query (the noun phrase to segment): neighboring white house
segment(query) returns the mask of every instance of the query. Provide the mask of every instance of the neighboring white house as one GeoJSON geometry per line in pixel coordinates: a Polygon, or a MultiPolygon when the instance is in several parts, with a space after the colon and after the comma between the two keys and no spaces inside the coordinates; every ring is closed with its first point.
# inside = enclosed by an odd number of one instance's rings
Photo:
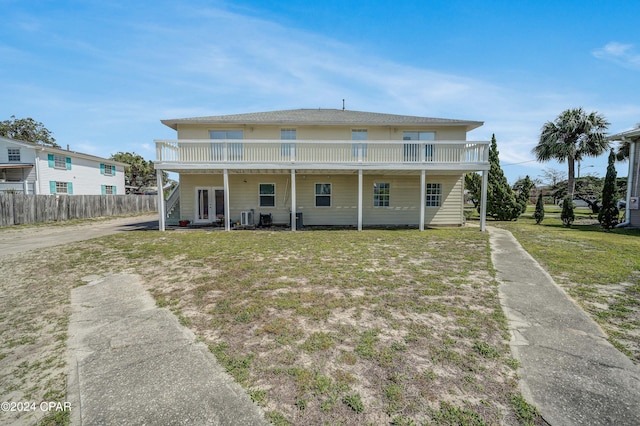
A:
{"type": "Polygon", "coordinates": [[[0,191],[11,191],[28,194],[61,194],[78,195],[125,194],[125,178],[124,169],[126,164],[91,155],[0,137],[0,191]]]}
{"type": "Polygon", "coordinates": [[[611,141],[629,142],[629,167],[627,184],[626,205],[625,221],[623,225],[635,227],[640,227],[640,159],[640,127],[607,137],[611,141]]]}
{"type": "MultiPolygon", "coordinates": [[[[464,222],[464,177],[467,172],[483,171],[483,196],[481,207],[484,214],[486,203],[489,141],[466,141],[467,132],[481,126],[482,122],[330,109],[300,109],[254,113],[164,120],[160,122],[177,131],[177,140],[156,140],[156,167],[159,185],[162,185],[162,171],[178,173],[179,190],[165,208],[163,198],[159,195],[160,230],[164,230],[167,214],[179,205],[179,219],[205,225],[221,220],[228,231],[232,223],[257,224],[261,214],[270,215],[274,223],[291,224],[291,229],[296,230],[296,219],[307,225],[369,226],[386,225],[415,226],[422,230],[425,226],[440,225],[461,226],[464,222]]],[[[486,225],[481,214],[481,230],[486,225]]]]}

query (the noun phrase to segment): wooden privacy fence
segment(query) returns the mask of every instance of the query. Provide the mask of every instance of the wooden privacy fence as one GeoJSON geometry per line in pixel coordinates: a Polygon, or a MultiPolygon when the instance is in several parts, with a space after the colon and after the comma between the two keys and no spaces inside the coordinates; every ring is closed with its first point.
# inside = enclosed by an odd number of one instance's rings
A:
{"type": "Polygon", "coordinates": [[[43,222],[60,221],[124,215],[148,212],[157,212],[157,197],[153,195],[29,195],[9,193],[0,193],[0,227],[43,222]]]}

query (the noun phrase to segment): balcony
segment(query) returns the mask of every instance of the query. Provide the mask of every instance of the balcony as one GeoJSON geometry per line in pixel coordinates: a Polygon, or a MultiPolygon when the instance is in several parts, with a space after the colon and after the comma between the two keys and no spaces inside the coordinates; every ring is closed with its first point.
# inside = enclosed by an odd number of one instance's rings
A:
{"type": "Polygon", "coordinates": [[[32,182],[28,182],[24,181],[20,182],[7,182],[0,179],[0,193],[4,192],[20,194],[35,194],[35,184],[32,182]]]}
{"type": "Polygon", "coordinates": [[[489,169],[488,157],[489,141],[414,141],[380,140],[357,141],[345,140],[213,140],[156,140],[156,168],[167,170],[266,169],[357,169],[383,170],[388,169],[399,170],[458,170],[469,171],[489,169]]]}

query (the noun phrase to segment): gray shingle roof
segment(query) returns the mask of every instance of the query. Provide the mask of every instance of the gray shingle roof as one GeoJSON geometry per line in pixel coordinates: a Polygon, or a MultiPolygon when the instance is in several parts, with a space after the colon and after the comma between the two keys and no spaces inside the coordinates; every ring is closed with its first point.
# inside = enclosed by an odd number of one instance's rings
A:
{"type": "Polygon", "coordinates": [[[640,126],[633,129],[623,132],[609,136],[608,135],[608,140],[612,141],[616,141],[626,139],[637,139],[640,135],[640,126]]]}
{"type": "Polygon", "coordinates": [[[465,126],[468,131],[481,126],[483,122],[475,121],[435,118],[367,112],[335,109],[297,109],[295,110],[286,110],[214,116],[161,120],[162,123],[176,130],[179,124],[259,124],[286,125],[347,125],[370,126],[465,126]]]}

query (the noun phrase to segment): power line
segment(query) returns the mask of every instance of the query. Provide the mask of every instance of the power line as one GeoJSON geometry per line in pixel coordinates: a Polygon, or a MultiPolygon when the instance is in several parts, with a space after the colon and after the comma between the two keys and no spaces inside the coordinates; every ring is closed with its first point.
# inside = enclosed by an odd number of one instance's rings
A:
{"type": "Polygon", "coordinates": [[[506,166],[522,164],[537,161],[537,160],[533,159],[535,160],[521,161],[523,162],[511,163],[503,164],[500,166],[506,166]]]}

